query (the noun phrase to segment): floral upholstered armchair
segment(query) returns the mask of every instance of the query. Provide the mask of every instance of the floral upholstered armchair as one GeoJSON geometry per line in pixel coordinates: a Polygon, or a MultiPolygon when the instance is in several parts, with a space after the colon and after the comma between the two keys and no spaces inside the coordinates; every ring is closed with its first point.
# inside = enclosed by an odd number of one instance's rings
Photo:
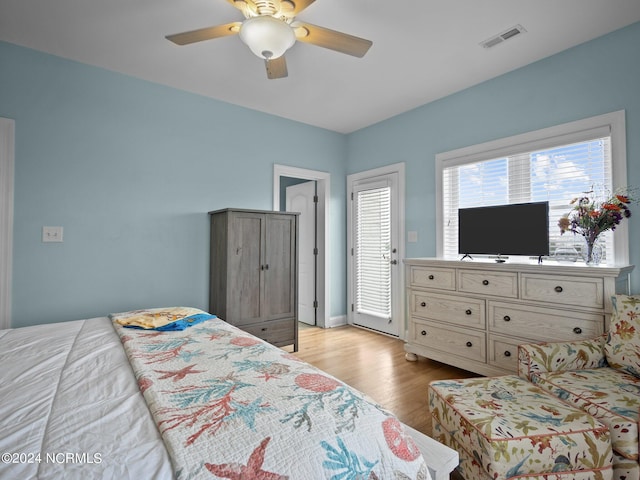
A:
{"type": "Polygon", "coordinates": [[[587,412],[609,428],[614,456],[614,480],[640,480],[639,449],[640,374],[640,296],[617,295],[612,298],[613,312],[609,332],[596,338],[581,341],[520,345],[518,371],[520,376],[545,389],[553,395],[587,412]]]}

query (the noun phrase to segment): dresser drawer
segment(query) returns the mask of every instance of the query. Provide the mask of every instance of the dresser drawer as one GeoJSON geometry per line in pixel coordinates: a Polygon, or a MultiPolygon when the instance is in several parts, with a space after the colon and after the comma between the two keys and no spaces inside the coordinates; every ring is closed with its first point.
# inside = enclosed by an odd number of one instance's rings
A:
{"type": "Polygon", "coordinates": [[[597,336],[603,332],[604,324],[604,316],[600,314],[593,314],[581,312],[565,312],[549,308],[514,304],[490,301],[488,305],[488,322],[490,331],[514,337],[528,338],[543,341],[555,340],[559,341],[584,339],[597,336]]]}
{"type": "Polygon", "coordinates": [[[243,330],[261,339],[275,345],[287,345],[293,343],[295,336],[295,319],[286,319],[282,320],[270,321],[241,327],[243,330]]]}
{"type": "Polygon", "coordinates": [[[602,278],[590,277],[553,276],[537,274],[522,274],[521,283],[522,299],[527,300],[556,303],[569,306],[574,306],[598,308],[604,308],[604,290],[602,278]]]}
{"type": "Polygon", "coordinates": [[[412,318],[410,322],[412,330],[410,331],[411,341],[422,346],[449,354],[481,362],[486,362],[486,337],[484,332],[450,326],[445,327],[438,323],[412,318]]]}
{"type": "Polygon", "coordinates": [[[518,344],[526,342],[518,341],[513,339],[490,335],[489,338],[489,350],[488,363],[494,366],[505,369],[513,373],[517,373],[518,363],[518,344]]]}
{"type": "Polygon", "coordinates": [[[496,272],[469,270],[459,270],[458,275],[458,288],[461,292],[514,298],[518,298],[518,278],[517,273],[509,272],[496,272]]]}
{"type": "Polygon", "coordinates": [[[445,290],[455,290],[456,273],[455,269],[433,267],[411,266],[409,271],[410,273],[410,285],[417,287],[438,289],[445,290]]]}
{"type": "Polygon", "coordinates": [[[410,304],[410,315],[465,326],[477,328],[485,328],[486,323],[485,308],[485,301],[480,299],[432,293],[431,292],[411,291],[409,298],[410,304]]]}

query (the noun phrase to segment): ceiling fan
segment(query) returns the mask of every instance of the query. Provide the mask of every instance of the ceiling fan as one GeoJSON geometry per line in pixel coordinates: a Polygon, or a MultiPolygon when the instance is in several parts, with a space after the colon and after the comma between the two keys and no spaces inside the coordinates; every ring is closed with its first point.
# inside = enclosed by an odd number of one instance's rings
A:
{"type": "Polygon", "coordinates": [[[363,57],[371,46],[371,41],[336,31],[295,20],[297,15],[312,4],[316,0],[226,0],[241,11],[245,18],[244,22],[236,22],[169,35],[164,37],[180,46],[231,35],[239,34],[241,39],[255,55],[265,60],[268,79],[284,78],[288,75],[284,54],[297,40],[303,42],[312,44],[357,57],[363,57]]]}

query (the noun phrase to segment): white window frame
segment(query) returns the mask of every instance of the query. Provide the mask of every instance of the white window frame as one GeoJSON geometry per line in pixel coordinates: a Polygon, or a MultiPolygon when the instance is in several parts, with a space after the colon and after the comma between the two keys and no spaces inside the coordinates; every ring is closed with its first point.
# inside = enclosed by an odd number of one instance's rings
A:
{"type": "MultiPolygon", "coordinates": [[[[444,232],[442,227],[444,215],[442,174],[444,169],[449,167],[510,156],[519,153],[588,140],[603,131],[611,137],[612,184],[613,190],[627,187],[626,123],[624,110],[613,112],[500,139],[437,154],[435,159],[436,193],[436,226],[437,230],[436,249],[438,257],[444,257],[444,232]]],[[[629,264],[629,236],[627,222],[623,222],[616,227],[614,238],[614,264],[629,264]]]]}

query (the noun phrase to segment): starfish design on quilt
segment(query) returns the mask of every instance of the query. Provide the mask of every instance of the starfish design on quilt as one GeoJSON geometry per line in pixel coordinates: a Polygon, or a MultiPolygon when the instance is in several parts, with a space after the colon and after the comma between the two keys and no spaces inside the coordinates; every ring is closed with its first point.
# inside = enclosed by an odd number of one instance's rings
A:
{"type": "Polygon", "coordinates": [[[184,379],[188,374],[194,374],[203,373],[203,370],[193,370],[193,367],[195,367],[195,363],[179,370],[174,371],[160,370],[153,370],[157,373],[162,374],[159,378],[160,380],[172,378],[174,382],[184,379]]]}
{"type": "Polygon", "coordinates": [[[218,477],[233,480],[288,480],[288,476],[282,475],[261,469],[264,461],[266,447],[272,437],[266,437],[254,451],[250,455],[246,466],[238,463],[218,464],[213,464],[205,463],[205,468],[218,477]]]}

